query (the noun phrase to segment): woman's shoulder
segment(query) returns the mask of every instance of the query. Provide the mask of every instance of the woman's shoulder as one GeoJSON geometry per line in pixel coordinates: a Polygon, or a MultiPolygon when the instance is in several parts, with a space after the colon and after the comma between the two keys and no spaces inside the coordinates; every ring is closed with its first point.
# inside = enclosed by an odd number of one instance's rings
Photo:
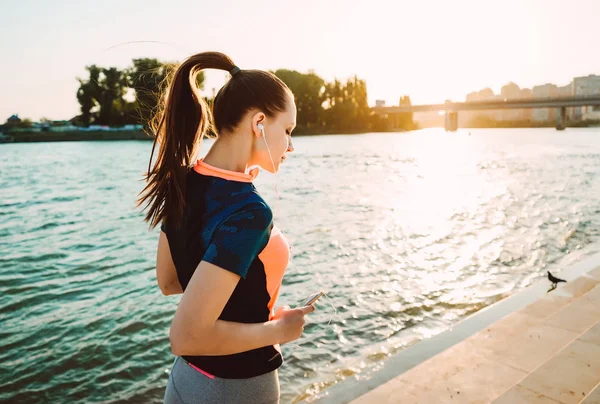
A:
{"type": "Polygon", "coordinates": [[[236,192],[227,193],[217,192],[209,192],[205,195],[204,204],[204,216],[207,222],[211,222],[215,225],[230,221],[238,221],[240,224],[245,223],[251,227],[258,226],[262,227],[270,225],[273,219],[273,214],[271,209],[264,199],[258,193],[251,190],[239,190],[236,192]]]}
{"type": "Polygon", "coordinates": [[[249,224],[262,227],[270,224],[273,219],[273,215],[272,211],[266,202],[259,196],[258,197],[250,198],[244,202],[237,205],[230,216],[246,218],[254,223],[249,223],[249,224]]]}

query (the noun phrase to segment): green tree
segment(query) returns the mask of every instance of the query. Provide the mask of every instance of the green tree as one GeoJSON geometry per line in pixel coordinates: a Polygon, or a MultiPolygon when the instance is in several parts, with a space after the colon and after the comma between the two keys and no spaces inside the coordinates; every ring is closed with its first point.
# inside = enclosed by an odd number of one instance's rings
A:
{"type": "Polygon", "coordinates": [[[321,130],[322,126],[324,94],[325,93],[324,80],[313,72],[305,74],[293,70],[279,69],[273,73],[282,80],[290,89],[294,95],[298,113],[297,128],[297,132],[300,133],[307,131],[321,130]]]}
{"type": "MultiPolygon", "coordinates": [[[[129,87],[135,91],[136,105],[137,112],[133,114],[137,122],[147,124],[152,117],[156,112],[160,98],[166,89],[169,76],[173,73],[178,64],[171,62],[162,62],[154,58],[141,58],[139,59],[133,59],[133,66],[127,72],[129,87]]],[[[205,79],[205,75],[202,70],[197,76],[196,81],[196,86],[203,91],[205,79]]]]}
{"type": "Polygon", "coordinates": [[[129,86],[135,91],[135,95],[137,110],[135,116],[138,122],[146,124],[156,110],[161,92],[164,88],[168,72],[168,67],[156,59],[149,58],[133,59],[133,67],[128,70],[129,86]]]}
{"type": "Polygon", "coordinates": [[[21,128],[30,128],[34,125],[33,124],[30,118],[25,118],[19,122],[18,127],[21,128]]]}
{"type": "MultiPolygon", "coordinates": [[[[177,66],[175,63],[167,63],[151,58],[133,59],[131,68],[123,70],[115,68],[104,68],[93,65],[85,67],[89,75],[87,79],[78,79],[79,83],[77,98],[81,107],[81,114],[78,118],[78,123],[86,125],[92,124],[119,125],[127,123],[140,123],[147,124],[155,113],[168,84],[169,78],[177,66]],[[129,97],[134,95],[134,101],[129,97]]],[[[341,132],[350,133],[387,130],[390,126],[390,120],[372,113],[368,105],[367,89],[366,82],[355,76],[349,79],[344,83],[337,79],[328,83],[312,71],[306,73],[285,69],[279,69],[273,73],[283,80],[294,94],[298,112],[297,133],[324,133],[341,132]]],[[[400,120],[402,126],[411,130],[414,126],[411,114],[407,114],[400,120]]],[[[201,72],[197,76],[196,85],[199,90],[204,90],[205,73],[201,72]]],[[[410,98],[406,95],[400,99],[400,105],[410,105],[410,98]]],[[[394,124],[399,124],[396,116],[394,124]]],[[[211,106],[213,100],[207,99],[211,106]]]]}
{"type": "Polygon", "coordinates": [[[92,110],[99,107],[99,100],[101,97],[102,88],[100,82],[100,75],[103,70],[95,65],[85,67],[90,77],[86,80],[79,78],[77,79],[80,85],[76,95],[81,108],[81,114],[78,120],[81,125],[87,126],[95,120],[95,114],[92,110]]]}
{"type": "Polygon", "coordinates": [[[106,125],[114,125],[122,123],[121,106],[124,101],[123,96],[126,91],[126,78],[123,71],[113,67],[109,68],[102,68],[95,65],[85,67],[89,74],[88,80],[78,79],[80,86],[77,93],[77,97],[81,107],[81,114],[79,118],[80,123],[87,125],[91,123],[106,125]]]}
{"type": "Polygon", "coordinates": [[[123,120],[121,115],[122,111],[123,97],[126,91],[126,78],[124,72],[113,67],[102,69],[103,76],[101,82],[102,90],[100,100],[100,112],[96,123],[103,125],[114,125],[121,124],[123,120]]]}
{"type": "Polygon", "coordinates": [[[326,110],[324,111],[325,127],[327,131],[353,133],[369,130],[371,126],[372,114],[368,105],[366,82],[355,77],[353,77],[344,84],[335,79],[333,83],[329,83],[325,85],[325,100],[326,110]]]}

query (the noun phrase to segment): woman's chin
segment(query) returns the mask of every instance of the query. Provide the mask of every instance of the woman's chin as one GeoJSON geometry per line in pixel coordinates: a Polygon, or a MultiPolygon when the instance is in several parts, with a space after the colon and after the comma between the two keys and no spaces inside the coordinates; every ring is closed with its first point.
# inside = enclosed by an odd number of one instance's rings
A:
{"type": "Polygon", "coordinates": [[[274,162],[274,165],[270,162],[264,166],[261,166],[264,170],[274,174],[278,172],[280,167],[281,161],[277,161],[279,162],[274,162]]]}

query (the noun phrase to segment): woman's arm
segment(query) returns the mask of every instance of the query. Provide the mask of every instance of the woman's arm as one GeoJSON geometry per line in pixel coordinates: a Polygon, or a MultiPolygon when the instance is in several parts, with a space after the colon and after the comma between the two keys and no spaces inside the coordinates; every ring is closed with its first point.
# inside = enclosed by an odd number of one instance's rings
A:
{"type": "Polygon", "coordinates": [[[170,330],[171,351],[176,355],[230,355],[297,339],[302,333],[304,322],[304,315],[314,310],[313,306],[285,311],[279,318],[267,322],[250,324],[218,320],[242,276],[246,276],[253,261],[269,241],[272,214],[266,205],[257,203],[246,207],[232,215],[214,231],[210,243],[187,285],[175,314],[170,330]]]}
{"type": "Polygon", "coordinates": [[[229,355],[279,343],[284,337],[279,329],[277,321],[270,321],[263,323],[249,324],[217,320],[238,283],[240,276],[208,262],[202,260],[196,269],[181,299],[170,329],[170,339],[172,353],[179,356],[184,355],[229,355]]]}
{"type": "Polygon", "coordinates": [[[177,276],[177,274],[170,250],[167,238],[165,233],[161,231],[158,244],[157,253],[156,272],[157,282],[161,292],[165,295],[181,294],[183,291],[177,276]]]}

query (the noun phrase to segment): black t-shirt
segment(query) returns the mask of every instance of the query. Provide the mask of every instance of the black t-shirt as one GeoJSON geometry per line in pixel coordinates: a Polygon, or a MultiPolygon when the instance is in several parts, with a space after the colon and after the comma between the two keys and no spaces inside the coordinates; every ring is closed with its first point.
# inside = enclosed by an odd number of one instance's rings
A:
{"type": "MultiPolygon", "coordinates": [[[[166,235],[179,280],[184,292],[198,264],[204,260],[241,276],[240,280],[218,319],[243,323],[263,323],[271,319],[285,269],[289,261],[289,246],[280,231],[274,228],[271,209],[261,197],[252,183],[258,171],[246,174],[218,169],[199,160],[194,169],[188,173],[186,181],[186,201],[183,219],[179,226],[170,226],[168,222],[160,228],[166,235]]],[[[249,378],[276,370],[284,361],[278,346],[267,346],[257,349],[232,355],[214,356],[183,356],[186,361],[208,374],[223,378],[249,378]]]]}

